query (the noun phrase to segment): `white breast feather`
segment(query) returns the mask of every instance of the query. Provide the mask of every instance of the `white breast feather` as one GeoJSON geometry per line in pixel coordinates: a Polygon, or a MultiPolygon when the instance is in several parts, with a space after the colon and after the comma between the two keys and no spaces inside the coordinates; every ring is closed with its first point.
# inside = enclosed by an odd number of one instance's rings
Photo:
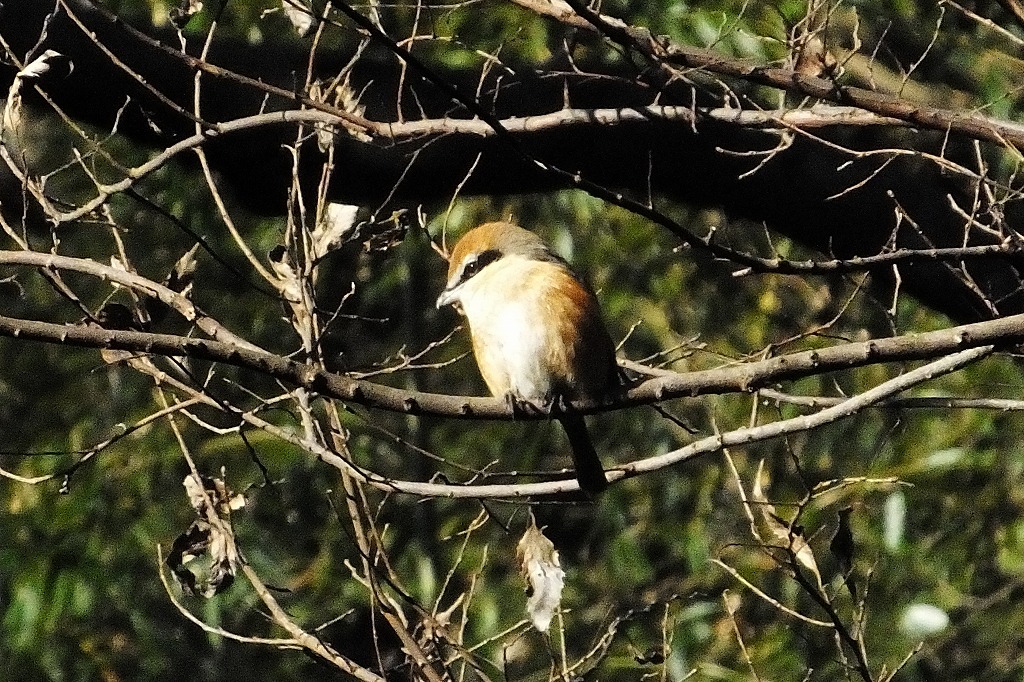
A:
{"type": "Polygon", "coordinates": [[[549,398],[552,392],[551,375],[544,365],[551,336],[544,327],[544,317],[541,313],[541,302],[546,294],[542,286],[536,286],[545,269],[558,266],[514,256],[507,256],[487,266],[485,271],[465,284],[460,296],[461,305],[478,345],[485,350],[487,357],[478,358],[479,364],[488,366],[499,376],[492,376],[488,383],[492,391],[498,395],[510,392],[517,397],[539,403],[549,398]]]}

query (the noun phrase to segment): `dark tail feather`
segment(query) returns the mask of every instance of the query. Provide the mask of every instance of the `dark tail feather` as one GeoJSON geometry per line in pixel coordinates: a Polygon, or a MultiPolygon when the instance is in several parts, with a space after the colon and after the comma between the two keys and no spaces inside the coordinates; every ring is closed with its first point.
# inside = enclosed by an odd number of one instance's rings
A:
{"type": "Polygon", "coordinates": [[[589,436],[583,417],[569,415],[558,418],[566,432],[571,448],[576,476],[582,490],[590,495],[595,495],[605,490],[608,485],[603,468],[589,436]]]}

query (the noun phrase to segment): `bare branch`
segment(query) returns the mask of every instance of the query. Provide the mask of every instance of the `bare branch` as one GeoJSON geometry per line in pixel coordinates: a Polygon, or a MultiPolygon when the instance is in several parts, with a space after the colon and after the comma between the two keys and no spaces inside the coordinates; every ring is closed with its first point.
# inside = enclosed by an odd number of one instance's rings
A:
{"type": "MultiPolygon", "coordinates": [[[[175,356],[222,362],[260,372],[319,394],[370,407],[410,414],[426,414],[468,419],[546,419],[550,416],[516,414],[503,399],[455,396],[400,389],[353,379],[268,353],[217,342],[163,334],[63,325],[0,316],[0,336],[63,344],[175,356]]],[[[888,362],[920,360],[963,349],[974,349],[996,344],[1005,349],[1024,340],[1024,314],[925,333],[878,339],[789,354],[763,361],[680,374],[660,375],[628,390],[626,397],[613,405],[573,404],[574,409],[587,414],[664,401],[668,399],[720,393],[753,391],[768,384],[826,372],[888,362]]]]}

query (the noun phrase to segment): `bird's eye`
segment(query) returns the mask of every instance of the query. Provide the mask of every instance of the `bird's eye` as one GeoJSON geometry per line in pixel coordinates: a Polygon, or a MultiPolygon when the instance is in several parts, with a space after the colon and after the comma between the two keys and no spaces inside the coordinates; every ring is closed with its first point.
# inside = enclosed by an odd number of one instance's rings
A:
{"type": "Polygon", "coordinates": [[[466,281],[476,275],[482,269],[502,256],[499,251],[491,249],[482,252],[473,256],[464,262],[461,278],[462,281],[466,281]]]}

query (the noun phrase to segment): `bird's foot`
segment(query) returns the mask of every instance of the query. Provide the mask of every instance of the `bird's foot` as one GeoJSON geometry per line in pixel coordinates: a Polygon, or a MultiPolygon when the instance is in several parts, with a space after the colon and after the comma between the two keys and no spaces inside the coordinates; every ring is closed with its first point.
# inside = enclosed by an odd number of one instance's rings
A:
{"type": "Polygon", "coordinates": [[[549,417],[572,413],[573,407],[568,399],[563,394],[556,394],[545,400],[545,412],[549,417]]]}
{"type": "Polygon", "coordinates": [[[530,416],[539,414],[550,415],[550,410],[544,405],[539,405],[529,400],[520,398],[511,393],[505,394],[505,401],[512,413],[514,419],[518,416],[530,416]]]}

